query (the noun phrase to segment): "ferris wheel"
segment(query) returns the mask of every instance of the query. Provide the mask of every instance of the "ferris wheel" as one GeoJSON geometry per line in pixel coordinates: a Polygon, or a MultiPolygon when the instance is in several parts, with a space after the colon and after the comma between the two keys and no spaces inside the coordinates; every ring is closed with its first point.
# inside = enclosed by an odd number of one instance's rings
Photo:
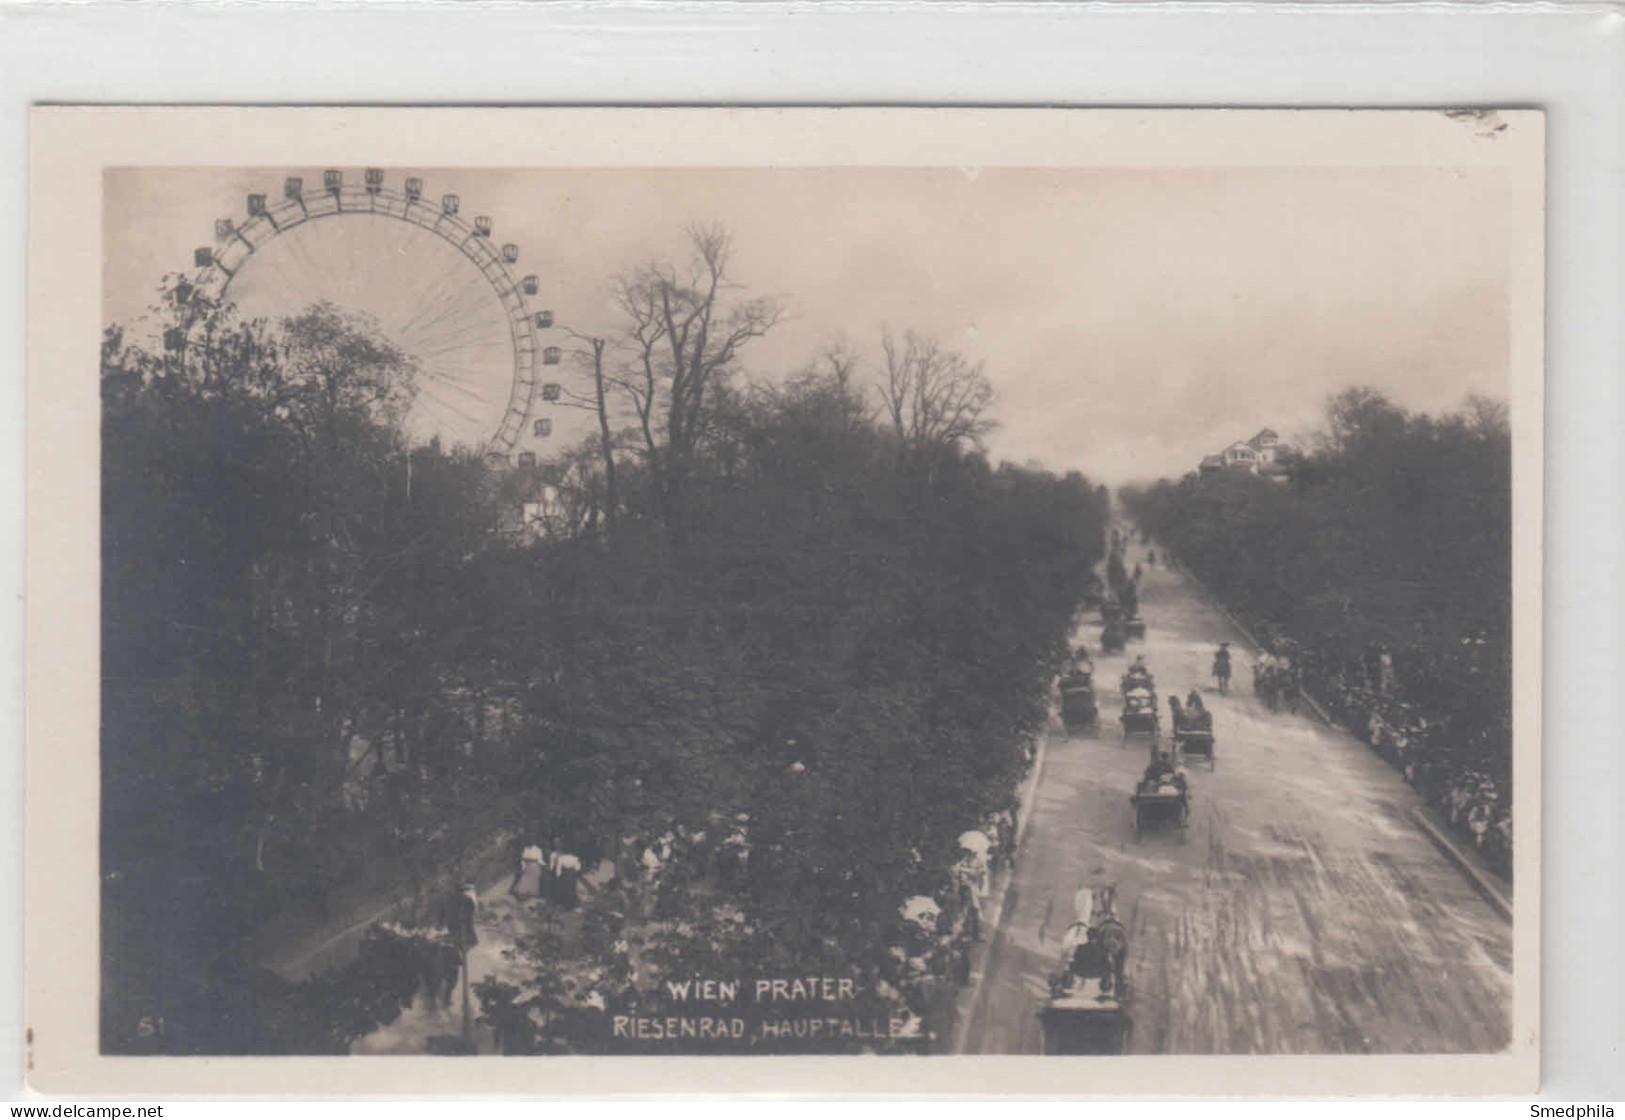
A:
{"type": "Polygon", "coordinates": [[[525,435],[540,439],[551,436],[552,419],[532,416],[539,404],[559,401],[560,386],[541,380],[539,368],[560,363],[560,348],[540,345],[539,337],[554,324],[552,311],[531,309],[527,300],[541,291],[538,275],[513,276],[520,254],[517,244],[495,242],[491,217],[463,218],[457,193],[427,199],[422,178],[406,178],[401,191],[386,187],[384,171],[372,168],[356,183],[347,183],[341,170],[324,171],[320,189],[307,189],[303,177],[286,177],[279,200],[260,193],[247,194],[247,220],[220,219],[215,222],[215,245],[194,251],[194,291],[210,303],[232,302],[244,317],[281,321],[322,302],[367,319],[417,365],[416,394],[406,425],[410,439],[482,447],[491,460],[505,462],[525,435]]]}

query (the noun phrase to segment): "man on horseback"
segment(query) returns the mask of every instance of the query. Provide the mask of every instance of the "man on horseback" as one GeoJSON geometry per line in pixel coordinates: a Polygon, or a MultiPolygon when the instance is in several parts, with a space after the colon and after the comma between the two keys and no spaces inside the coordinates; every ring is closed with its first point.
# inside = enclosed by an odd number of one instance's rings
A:
{"type": "Polygon", "coordinates": [[[1220,694],[1226,694],[1231,673],[1231,658],[1228,641],[1223,641],[1214,656],[1212,672],[1218,683],[1220,694]]]}

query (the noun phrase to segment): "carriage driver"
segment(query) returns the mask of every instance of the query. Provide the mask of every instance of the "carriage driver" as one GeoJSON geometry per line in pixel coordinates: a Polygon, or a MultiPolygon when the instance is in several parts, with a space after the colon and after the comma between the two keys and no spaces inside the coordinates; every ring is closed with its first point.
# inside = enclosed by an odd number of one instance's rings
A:
{"type": "Polygon", "coordinates": [[[1185,786],[1185,775],[1183,769],[1175,766],[1168,752],[1159,750],[1144,772],[1143,781],[1145,789],[1154,789],[1161,784],[1172,784],[1183,790],[1185,786]]]}
{"type": "Polygon", "coordinates": [[[1109,963],[1104,945],[1100,941],[1098,930],[1092,927],[1087,929],[1085,940],[1077,944],[1073,951],[1069,971],[1081,978],[1101,977],[1107,973],[1109,963]]]}

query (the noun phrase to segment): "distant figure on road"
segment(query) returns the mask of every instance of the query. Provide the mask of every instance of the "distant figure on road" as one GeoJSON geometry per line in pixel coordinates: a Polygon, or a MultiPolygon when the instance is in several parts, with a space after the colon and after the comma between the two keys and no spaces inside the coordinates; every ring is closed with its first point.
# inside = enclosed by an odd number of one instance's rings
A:
{"type": "Polygon", "coordinates": [[[1228,648],[1230,643],[1226,641],[1221,643],[1214,657],[1212,672],[1217,681],[1220,694],[1226,694],[1231,673],[1231,656],[1228,648]]]}
{"type": "Polygon", "coordinates": [[[1156,566],[1156,554],[1154,550],[1149,550],[1147,556],[1147,566],[1153,568],[1156,566]]]}

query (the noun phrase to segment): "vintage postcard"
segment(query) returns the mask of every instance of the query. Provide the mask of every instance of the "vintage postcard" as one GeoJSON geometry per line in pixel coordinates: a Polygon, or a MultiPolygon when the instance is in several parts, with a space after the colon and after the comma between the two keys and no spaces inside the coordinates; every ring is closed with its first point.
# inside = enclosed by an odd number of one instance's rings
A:
{"type": "Polygon", "coordinates": [[[1538,818],[1544,118],[1530,111],[51,109],[34,113],[29,470],[28,1016],[32,1086],[84,1095],[803,1093],[1187,1094],[1507,1093],[1533,1090],[1538,1072],[1538,818]]]}

